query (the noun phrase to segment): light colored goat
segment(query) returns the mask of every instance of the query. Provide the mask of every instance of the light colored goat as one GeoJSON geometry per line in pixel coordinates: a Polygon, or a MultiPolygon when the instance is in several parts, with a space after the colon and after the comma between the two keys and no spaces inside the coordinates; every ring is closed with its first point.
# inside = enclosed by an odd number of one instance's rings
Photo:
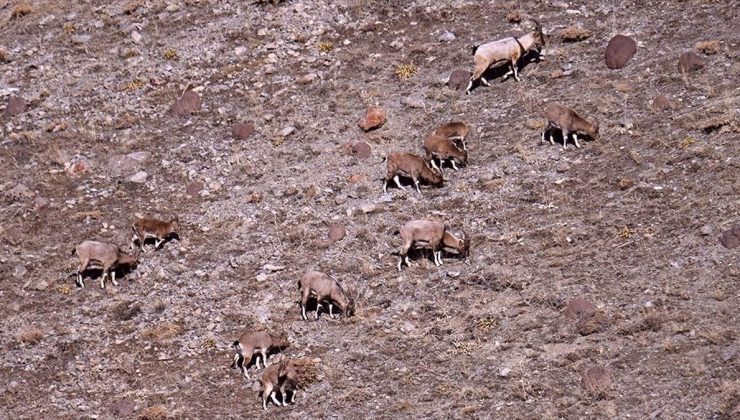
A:
{"type": "Polygon", "coordinates": [[[298,383],[298,374],[290,360],[284,359],[276,363],[265,369],[262,375],[261,380],[263,390],[262,399],[263,410],[267,410],[267,401],[269,397],[276,406],[286,406],[288,401],[287,393],[290,391],[291,395],[289,402],[293,405],[297,393],[298,383]],[[278,401],[276,395],[278,389],[281,394],[281,401],[278,401]]]}
{"type": "Polygon", "coordinates": [[[594,138],[598,136],[599,129],[598,120],[588,121],[580,116],[574,111],[567,107],[557,103],[550,103],[544,109],[543,114],[548,120],[548,124],[542,133],[541,142],[545,142],[546,136],[550,143],[555,145],[550,131],[553,127],[561,130],[563,137],[563,150],[567,148],[568,135],[572,133],[575,144],[577,148],[581,147],[578,142],[577,133],[584,133],[594,138]]]}
{"type": "Polygon", "coordinates": [[[77,286],[84,288],[83,273],[89,268],[100,268],[103,272],[100,282],[101,288],[105,288],[105,279],[110,274],[112,283],[116,286],[118,286],[115,276],[115,269],[123,264],[132,267],[138,263],[139,253],[138,248],[133,255],[129,255],[122,252],[117,245],[113,244],[87,240],[80,243],[72,250],[72,255],[77,254],[80,260],[80,264],[77,271],[77,286]]]}
{"type": "Polygon", "coordinates": [[[312,296],[317,300],[316,307],[315,319],[318,319],[319,310],[322,306],[322,302],[328,302],[329,306],[329,313],[332,319],[334,318],[333,309],[333,305],[336,304],[344,316],[348,317],[354,314],[355,303],[352,297],[348,296],[336,280],[325,274],[317,271],[309,271],[302,276],[298,283],[298,287],[301,292],[301,299],[302,319],[307,320],[306,309],[308,301],[312,296]]]}
{"type": "Polygon", "coordinates": [[[263,366],[266,368],[268,364],[267,356],[270,351],[281,351],[290,346],[290,344],[286,336],[280,335],[273,335],[266,331],[256,331],[243,334],[239,339],[234,342],[232,346],[237,352],[234,357],[232,368],[236,368],[240,367],[244,376],[248,379],[250,378],[247,371],[248,366],[254,354],[258,356],[255,359],[255,366],[259,369],[259,359],[261,354],[263,366]]]}
{"type": "Polygon", "coordinates": [[[530,50],[535,49],[539,50],[545,45],[545,41],[540,22],[532,17],[524,15],[526,18],[532,20],[535,24],[535,30],[520,37],[510,37],[480,45],[474,46],[472,50],[474,58],[474,70],[466,90],[466,94],[470,94],[470,90],[474,81],[480,79],[485,86],[490,86],[490,83],[483,77],[483,73],[490,67],[496,65],[501,65],[508,62],[511,68],[509,72],[504,75],[504,80],[513,73],[515,80],[520,81],[518,74],[518,63],[519,59],[527,54],[530,50]]]}
{"type": "Polygon", "coordinates": [[[463,150],[467,151],[466,141],[465,141],[470,131],[470,127],[463,122],[451,122],[442,125],[436,129],[435,128],[434,134],[440,136],[445,137],[451,140],[456,141],[460,141],[462,146],[463,150]]]}
{"type": "Polygon", "coordinates": [[[408,255],[409,249],[431,249],[433,254],[435,266],[442,265],[442,250],[445,248],[455,249],[463,258],[469,256],[470,241],[467,234],[463,231],[463,238],[461,239],[454,235],[444,223],[438,221],[422,220],[415,220],[407,223],[400,229],[400,234],[403,241],[400,257],[398,264],[398,270],[401,271],[402,262],[410,266],[408,255]]]}
{"type": "Polygon", "coordinates": [[[449,160],[454,170],[458,170],[456,163],[466,164],[468,156],[466,151],[459,149],[451,139],[440,135],[432,134],[424,138],[423,144],[423,148],[426,154],[426,158],[434,169],[438,169],[441,173],[445,160],[449,160]],[[435,158],[440,160],[440,164],[438,168],[434,161],[435,158]]]}
{"type": "Polygon", "coordinates": [[[141,218],[136,220],[132,226],[133,233],[132,242],[134,248],[138,240],[141,252],[145,252],[144,243],[147,238],[155,238],[155,250],[170,236],[176,235],[180,228],[178,218],[176,217],[168,222],[149,218],[141,218]]]}
{"type": "Polygon", "coordinates": [[[405,190],[400,181],[399,176],[403,176],[411,178],[414,183],[417,192],[421,193],[419,186],[420,179],[434,186],[439,187],[443,186],[443,178],[441,172],[431,168],[427,162],[422,158],[413,154],[402,152],[392,152],[386,156],[387,166],[387,172],[384,181],[383,191],[387,193],[387,186],[391,179],[394,181],[399,188],[405,190]]]}

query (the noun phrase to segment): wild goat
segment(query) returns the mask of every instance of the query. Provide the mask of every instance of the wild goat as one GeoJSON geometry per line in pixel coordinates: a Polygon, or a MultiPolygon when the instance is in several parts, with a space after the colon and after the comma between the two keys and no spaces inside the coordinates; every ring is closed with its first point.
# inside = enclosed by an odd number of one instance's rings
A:
{"type": "Polygon", "coordinates": [[[403,243],[398,264],[398,270],[401,271],[402,262],[409,266],[408,251],[413,247],[415,249],[431,249],[433,254],[435,266],[442,265],[442,252],[443,248],[451,248],[458,252],[460,256],[465,257],[469,256],[470,241],[467,234],[463,231],[463,238],[461,239],[450,232],[448,227],[443,222],[424,220],[415,220],[407,223],[401,228],[400,233],[403,243]]]}
{"type": "Polygon", "coordinates": [[[524,17],[531,20],[535,23],[535,30],[520,37],[514,37],[502,39],[473,47],[472,51],[474,58],[474,70],[465,93],[469,95],[474,81],[480,79],[484,86],[490,86],[490,83],[483,77],[483,73],[490,67],[495,64],[499,64],[509,62],[511,70],[504,75],[504,80],[513,73],[515,80],[520,81],[518,74],[518,60],[533,49],[539,50],[545,45],[545,41],[540,22],[529,15],[524,17]]]}
{"type": "Polygon", "coordinates": [[[288,399],[287,394],[289,390],[291,394],[289,402],[294,404],[297,391],[298,383],[298,373],[292,365],[290,360],[284,359],[266,368],[261,377],[261,381],[263,389],[262,400],[263,409],[267,410],[267,401],[270,397],[276,406],[286,406],[288,399]],[[281,394],[281,402],[278,401],[276,395],[278,389],[281,394]]]}
{"type": "Polygon", "coordinates": [[[563,145],[564,151],[567,147],[567,140],[570,133],[572,133],[575,144],[577,148],[581,147],[578,142],[577,133],[579,132],[587,134],[594,138],[598,135],[599,128],[598,121],[594,120],[590,122],[579,116],[576,112],[569,108],[557,103],[550,103],[544,109],[543,114],[548,120],[548,124],[542,134],[542,138],[541,142],[545,142],[546,135],[551,144],[555,144],[552,138],[550,131],[553,127],[562,130],[563,140],[563,145]]]}
{"type": "Polygon", "coordinates": [[[133,233],[132,242],[132,247],[134,247],[138,240],[141,252],[145,252],[144,245],[147,238],[155,238],[155,250],[168,238],[172,236],[176,237],[180,227],[178,218],[174,217],[171,221],[167,222],[155,219],[147,218],[141,218],[136,220],[132,226],[133,233]]]}
{"type": "Polygon", "coordinates": [[[290,344],[286,336],[280,335],[273,335],[266,331],[255,331],[243,334],[239,339],[235,341],[232,345],[236,351],[232,365],[232,368],[241,368],[244,377],[250,380],[247,369],[253,355],[257,355],[255,358],[255,366],[259,369],[259,356],[262,355],[262,362],[265,369],[268,365],[267,360],[268,353],[274,351],[281,351],[287,348],[290,344]]]}
{"type": "Polygon", "coordinates": [[[401,190],[406,190],[400,183],[399,175],[410,177],[413,181],[416,189],[420,194],[419,183],[420,179],[434,186],[439,187],[443,186],[443,178],[441,172],[431,168],[423,158],[409,153],[401,152],[392,152],[386,156],[387,166],[387,173],[384,179],[383,191],[387,193],[387,186],[392,178],[401,190]]]}
{"type": "Polygon", "coordinates": [[[328,302],[329,306],[329,313],[332,319],[334,318],[333,309],[334,303],[338,306],[344,316],[348,317],[354,314],[355,301],[348,296],[336,280],[323,273],[315,271],[309,271],[302,276],[298,283],[298,287],[302,294],[301,305],[303,319],[307,321],[306,308],[308,302],[311,297],[315,298],[317,302],[315,319],[318,319],[319,310],[322,306],[322,302],[328,302]]]}
{"type": "Polygon", "coordinates": [[[431,163],[431,167],[441,172],[445,160],[449,160],[454,170],[457,170],[456,162],[466,165],[468,156],[466,151],[458,148],[451,139],[434,134],[431,134],[424,139],[423,144],[423,148],[426,153],[426,159],[431,163]],[[440,164],[438,168],[434,161],[435,158],[440,160],[440,164]]]}
{"type": "Polygon", "coordinates": [[[450,122],[439,127],[435,130],[433,134],[443,137],[445,137],[451,140],[460,142],[462,146],[463,150],[467,151],[466,143],[465,140],[468,135],[470,131],[470,127],[466,124],[462,122],[450,122]]]}
{"type": "Polygon", "coordinates": [[[128,255],[120,251],[119,247],[114,244],[91,241],[87,240],[77,245],[72,251],[72,255],[77,254],[80,260],[80,264],[77,273],[77,283],[78,287],[84,288],[83,273],[87,268],[101,268],[103,272],[100,282],[101,288],[105,288],[105,280],[110,272],[112,282],[115,286],[119,286],[115,279],[115,269],[120,266],[125,265],[132,267],[138,263],[139,255],[138,248],[133,255],[128,255]]]}

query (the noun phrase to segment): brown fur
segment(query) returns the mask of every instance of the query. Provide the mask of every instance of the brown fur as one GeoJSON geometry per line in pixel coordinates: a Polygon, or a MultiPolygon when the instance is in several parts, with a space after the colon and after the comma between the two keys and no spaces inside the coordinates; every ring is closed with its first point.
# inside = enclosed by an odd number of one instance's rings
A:
{"type": "Polygon", "coordinates": [[[444,137],[454,141],[459,141],[461,145],[463,150],[467,151],[466,143],[466,139],[470,131],[470,126],[469,126],[463,122],[452,122],[441,125],[434,132],[434,134],[444,137]]]}
{"type": "Polygon", "coordinates": [[[253,355],[257,355],[255,362],[255,366],[259,369],[259,357],[261,354],[263,366],[267,367],[267,356],[270,351],[282,350],[290,346],[288,339],[283,335],[275,335],[265,331],[254,331],[243,334],[231,345],[237,350],[232,366],[234,368],[239,367],[239,361],[241,358],[241,369],[244,376],[249,379],[247,371],[247,367],[251,361],[253,355]]]}
{"type": "Polygon", "coordinates": [[[141,252],[144,252],[144,243],[146,239],[150,237],[155,238],[155,248],[159,247],[167,236],[174,234],[177,234],[180,228],[178,218],[176,217],[168,222],[149,218],[141,218],[136,220],[132,226],[133,233],[132,246],[135,246],[135,242],[138,240],[141,252]]]}
{"type": "Polygon", "coordinates": [[[347,295],[337,281],[323,273],[315,271],[309,271],[302,276],[298,283],[299,290],[301,290],[301,306],[303,320],[307,319],[306,312],[306,305],[311,297],[317,298],[317,304],[315,318],[318,319],[318,315],[322,302],[329,302],[330,317],[334,318],[332,310],[334,303],[338,306],[344,316],[348,317],[353,315],[354,311],[354,300],[347,295]]]}
{"type": "Polygon", "coordinates": [[[409,153],[401,152],[392,152],[387,157],[387,173],[384,179],[384,192],[387,191],[387,184],[397,176],[404,176],[412,179],[417,190],[420,194],[419,181],[422,180],[434,186],[439,187],[443,185],[442,173],[431,168],[423,158],[409,153]]]}
{"type": "Polygon", "coordinates": [[[293,403],[296,395],[298,382],[298,375],[290,360],[281,360],[281,361],[265,369],[262,375],[261,380],[263,391],[262,399],[263,409],[267,409],[267,399],[271,397],[276,406],[280,404],[275,396],[278,389],[281,394],[282,405],[287,406],[287,391],[292,391],[290,402],[293,403]]]}
{"type": "Polygon", "coordinates": [[[438,158],[440,161],[440,171],[442,168],[444,160],[450,160],[453,164],[453,168],[455,162],[465,165],[468,157],[467,152],[458,148],[451,139],[441,136],[435,134],[431,134],[424,139],[423,144],[423,148],[426,154],[426,158],[434,168],[435,165],[433,159],[438,158]]]}
{"type": "MultiPolygon", "coordinates": [[[[576,146],[580,147],[577,140],[577,133],[584,133],[589,135],[594,138],[598,136],[599,128],[598,123],[595,119],[592,123],[581,117],[574,111],[567,107],[557,103],[550,103],[544,109],[543,114],[548,120],[548,124],[542,135],[542,143],[550,130],[554,127],[562,131],[564,141],[563,146],[565,150],[569,134],[573,133],[576,146]]],[[[549,136],[550,143],[554,144],[551,136],[549,136]]]]}
{"type": "Polygon", "coordinates": [[[455,249],[462,257],[468,257],[470,243],[466,233],[462,240],[450,232],[445,224],[439,221],[419,220],[415,220],[407,223],[401,228],[400,232],[403,242],[398,265],[399,272],[404,261],[409,265],[408,257],[408,253],[411,248],[420,249],[430,249],[434,254],[434,259],[435,265],[441,265],[441,249],[446,248],[455,249]]]}
{"type": "Polygon", "coordinates": [[[81,276],[87,268],[101,268],[103,272],[100,282],[101,288],[105,288],[105,279],[109,274],[114,285],[118,285],[115,279],[115,269],[120,266],[126,266],[133,267],[138,263],[139,255],[138,249],[133,255],[129,255],[122,252],[117,245],[113,244],[93,241],[84,241],[75,247],[72,254],[77,254],[80,260],[80,264],[77,271],[77,285],[84,288],[84,282],[81,276]]]}

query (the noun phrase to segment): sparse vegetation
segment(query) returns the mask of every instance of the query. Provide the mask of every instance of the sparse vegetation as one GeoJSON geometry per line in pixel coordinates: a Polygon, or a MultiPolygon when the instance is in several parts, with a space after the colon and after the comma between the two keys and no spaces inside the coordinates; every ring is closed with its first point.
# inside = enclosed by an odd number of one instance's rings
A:
{"type": "Polygon", "coordinates": [[[165,59],[170,60],[175,60],[179,58],[179,54],[178,54],[177,50],[176,50],[172,48],[169,48],[164,51],[163,55],[165,59]]]}
{"type": "Polygon", "coordinates": [[[30,4],[26,2],[21,2],[16,4],[12,10],[11,18],[19,18],[31,14],[34,10],[30,4]]]}
{"type": "Polygon", "coordinates": [[[416,66],[412,64],[400,64],[396,65],[394,73],[399,79],[404,80],[408,79],[416,75],[418,70],[416,66]]]}
{"type": "Polygon", "coordinates": [[[328,53],[334,50],[334,44],[330,41],[322,41],[317,44],[317,50],[322,53],[328,53]]]}

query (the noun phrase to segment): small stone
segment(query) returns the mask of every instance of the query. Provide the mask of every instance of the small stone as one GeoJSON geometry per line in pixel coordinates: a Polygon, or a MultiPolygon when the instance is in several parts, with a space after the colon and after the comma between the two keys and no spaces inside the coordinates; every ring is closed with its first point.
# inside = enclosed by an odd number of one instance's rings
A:
{"type": "Polygon", "coordinates": [[[582,298],[573,298],[567,305],[565,309],[564,314],[567,318],[574,319],[581,318],[593,315],[597,309],[595,305],[587,300],[582,298]]]}
{"type": "Polygon", "coordinates": [[[134,30],[131,35],[133,42],[137,44],[140,44],[142,40],[142,36],[138,31],[134,30]]]}
{"type": "Polygon", "coordinates": [[[135,183],[144,183],[147,181],[148,175],[145,171],[140,171],[135,174],[129,178],[129,181],[135,183]]]}
{"type": "Polygon", "coordinates": [[[612,381],[612,375],[610,369],[600,366],[593,366],[585,371],[582,378],[582,385],[587,391],[593,394],[602,395],[608,391],[611,387],[612,381]]]}
{"type": "Polygon", "coordinates": [[[269,263],[262,266],[263,270],[273,272],[281,271],[285,269],[285,266],[282,266],[270,264],[269,263]]]}
{"type": "Polygon", "coordinates": [[[381,108],[377,107],[367,107],[365,114],[362,119],[358,123],[359,127],[366,132],[375,129],[382,127],[386,123],[387,119],[386,111],[381,108]]]}
{"type": "Polygon", "coordinates": [[[371,155],[371,147],[365,142],[358,142],[352,145],[352,151],[355,156],[360,159],[368,159],[371,155]]]}
{"type": "Polygon", "coordinates": [[[264,273],[260,273],[255,276],[256,281],[261,283],[267,280],[268,279],[268,275],[264,273]]]}
{"type": "Polygon", "coordinates": [[[700,228],[700,234],[704,236],[712,235],[713,229],[711,225],[705,225],[700,228]]]}
{"type": "Polygon", "coordinates": [[[202,182],[198,181],[194,181],[189,184],[186,188],[186,193],[191,196],[195,196],[204,188],[204,184],[202,182]]]}
{"type": "Polygon", "coordinates": [[[15,267],[13,271],[13,276],[16,278],[22,278],[27,272],[27,270],[24,265],[20,264],[16,266],[15,267]]]}
{"type": "Polygon", "coordinates": [[[410,108],[423,108],[425,107],[425,103],[423,99],[417,97],[409,96],[404,96],[401,100],[400,102],[404,105],[408,106],[410,108]]]}
{"type": "Polygon", "coordinates": [[[569,171],[570,170],[570,166],[569,164],[565,162],[560,162],[556,167],[556,172],[560,173],[564,173],[569,171]]]}
{"type": "Polygon", "coordinates": [[[404,321],[400,328],[400,331],[407,334],[412,332],[417,329],[416,328],[411,322],[407,321],[404,321]]]}
{"type": "Polygon", "coordinates": [[[729,361],[730,360],[736,356],[737,352],[737,348],[735,347],[731,347],[726,349],[721,353],[721,359],[725,362],[729,361]]]}
{"type": "Polygon", "coordinates": [[[68,174],[74,177],[80,176],[88,172],[91,166],[90,161],[84,158],[77,159],[78,160],[65,164],[65,169],[68,174]]]}
{"type": "Polygon", "coordinates": [[[253,123],[238,123],[233,125],[231,130],[233,137],[237,140],[244,140],[248,138],[254,134],[255,130],[253,123]]]}
{"type": "Polygon", "coordinates": [[[450,42],[456,39],[456,38],[455,34],[449,31],[445,31],[438,37],[439,42],[450,42]]]}
{"type": "Polygon", "coordinates": [[[186,116],[201,109],[202,103],[200,96],[195,92],[189,89],[183,96],[175,101],[169,110],[169,114],[179,117],[186,116]]]}
{"type": "Polygon", "coordinates": [[[38,291],[43,291],[47,289],[49,285],[49,283],[45,280],[41,280],[35,285],[34,289],[38,291]]]}
{"type": "Polygon", "coordinates": [[[331,241],[336,242],[342,240],[346,234],[346,230],[345,226],[339,223],[332,223],[329,227],[328,236],[331,241]]]}
{"type": "Polygon", "coordinates": [[[286,137],[293,133],[295,131],[295,127],[291,126],[285,126],[279,133],[279,135],[283,137],[286,137]]]}
{"type": "Polygon", "coordinates": [[[347,202],[348,198],[347,196],[343,194],[340,194],[335,197],[335,202],[338,206],[347,202]]]}
{"type": "Polygon", "coordinates": [[[619,179],[618,184],[619,189],[623,191],[628,189],[632,187],[636,184],[636,180],[629,178],[623,177],[619,179]]]}
{"type": "Polygon", "coordinates": [[[310,73],[308,74],[303,76],[297,80],[298,84],[306,85],[311,83],[317,79],[318,79],[318,75],[314,73],[310,73]]]}
{"type": "Polygon", "coordinates": [[[371,213],[377,210],[377,206],[375,204],[371,203],[366,203],[361,205],[360,210],[365,214],[371,213]]]}
{"type": "Polygon", "coordinates": [[[240,56],[238,55],[242,55],[247,52],[247,48],[243,46],[239,46],[234,49],[234,51],[235,55],[240,56]]]}
{"type": "Polygon", "coordinates": [[[112,405],[110,409],[111,414],[115,417],[120,418],[128,418],[134,413],[135,407],[135,401],[129,397],[125,397],[112,405]]]}
{"type": "Polygon", "coordinates": [[[9,99],[5,112],[6,115],[10,117],[14,117],[21,114],[25,112],[27,107],[25,100],[19,96],[14,96],[9,99]]]}
{"type": "Polygon", "coordinates": [[[736,225],[724,232],[723,232],[720,239],[720,243],[727,249],[733,249],[740,246],[740,225],[736,225]]]}
{"type": "Polygon", "coordinates": [[[653,108],[657,110],[668,110],[672,108],[672,104],[670,100],[666,97],[662,95],[661,95],[654,97],[652,104],[653,108]]]}
{"type": "Polygon", "coordinates": [[[463,70],[454,70],[450,75],[446,83],[447,87],[453,90],[461,90],[466,88],[469,82],[471,76],[470,72],[463,70]]]}
{"type": "Polygon", "coordinates": [[[42,197],[36,197],[34,201],[34,207],[36,211],[41,210],[49,206],[49,199],[42,197]]]}
{"type": "Polygon", "coordinates": [[[608,68],[613,69],[619,69],[624,67],[637,51],[637,43],[632,38],[622,35],[616,35],[611,38],[607,46],[605,54],[605,61],[608,68]]]}
{"type": "Polygon", "coordinates": [[[702,57],[692,51],[688,51],[681,54],[679,58],[677,66],[679,73],[687,73],[699,70],[706,66],[706,60],[702,57]]]}
{"type": "Polygon", "coordinates": [[[510,376],[511,370],[510,368],[503,368],[499,370],[498,376],[502,378],[506,378],[510,376]]]}
{"type": "Polygon", "coordinates": [[[73,44],[82,45],[88,44],[91,40],[91,36],[89,35],[72,35],[70,38],[73,44]]]}
{"type": "Polygon", "coordinates": [[[458,271],[449,271],[448,273],[447,271],[447,276],[451,278],[455,278],[459,277],[461,273],[458,271]]]}

